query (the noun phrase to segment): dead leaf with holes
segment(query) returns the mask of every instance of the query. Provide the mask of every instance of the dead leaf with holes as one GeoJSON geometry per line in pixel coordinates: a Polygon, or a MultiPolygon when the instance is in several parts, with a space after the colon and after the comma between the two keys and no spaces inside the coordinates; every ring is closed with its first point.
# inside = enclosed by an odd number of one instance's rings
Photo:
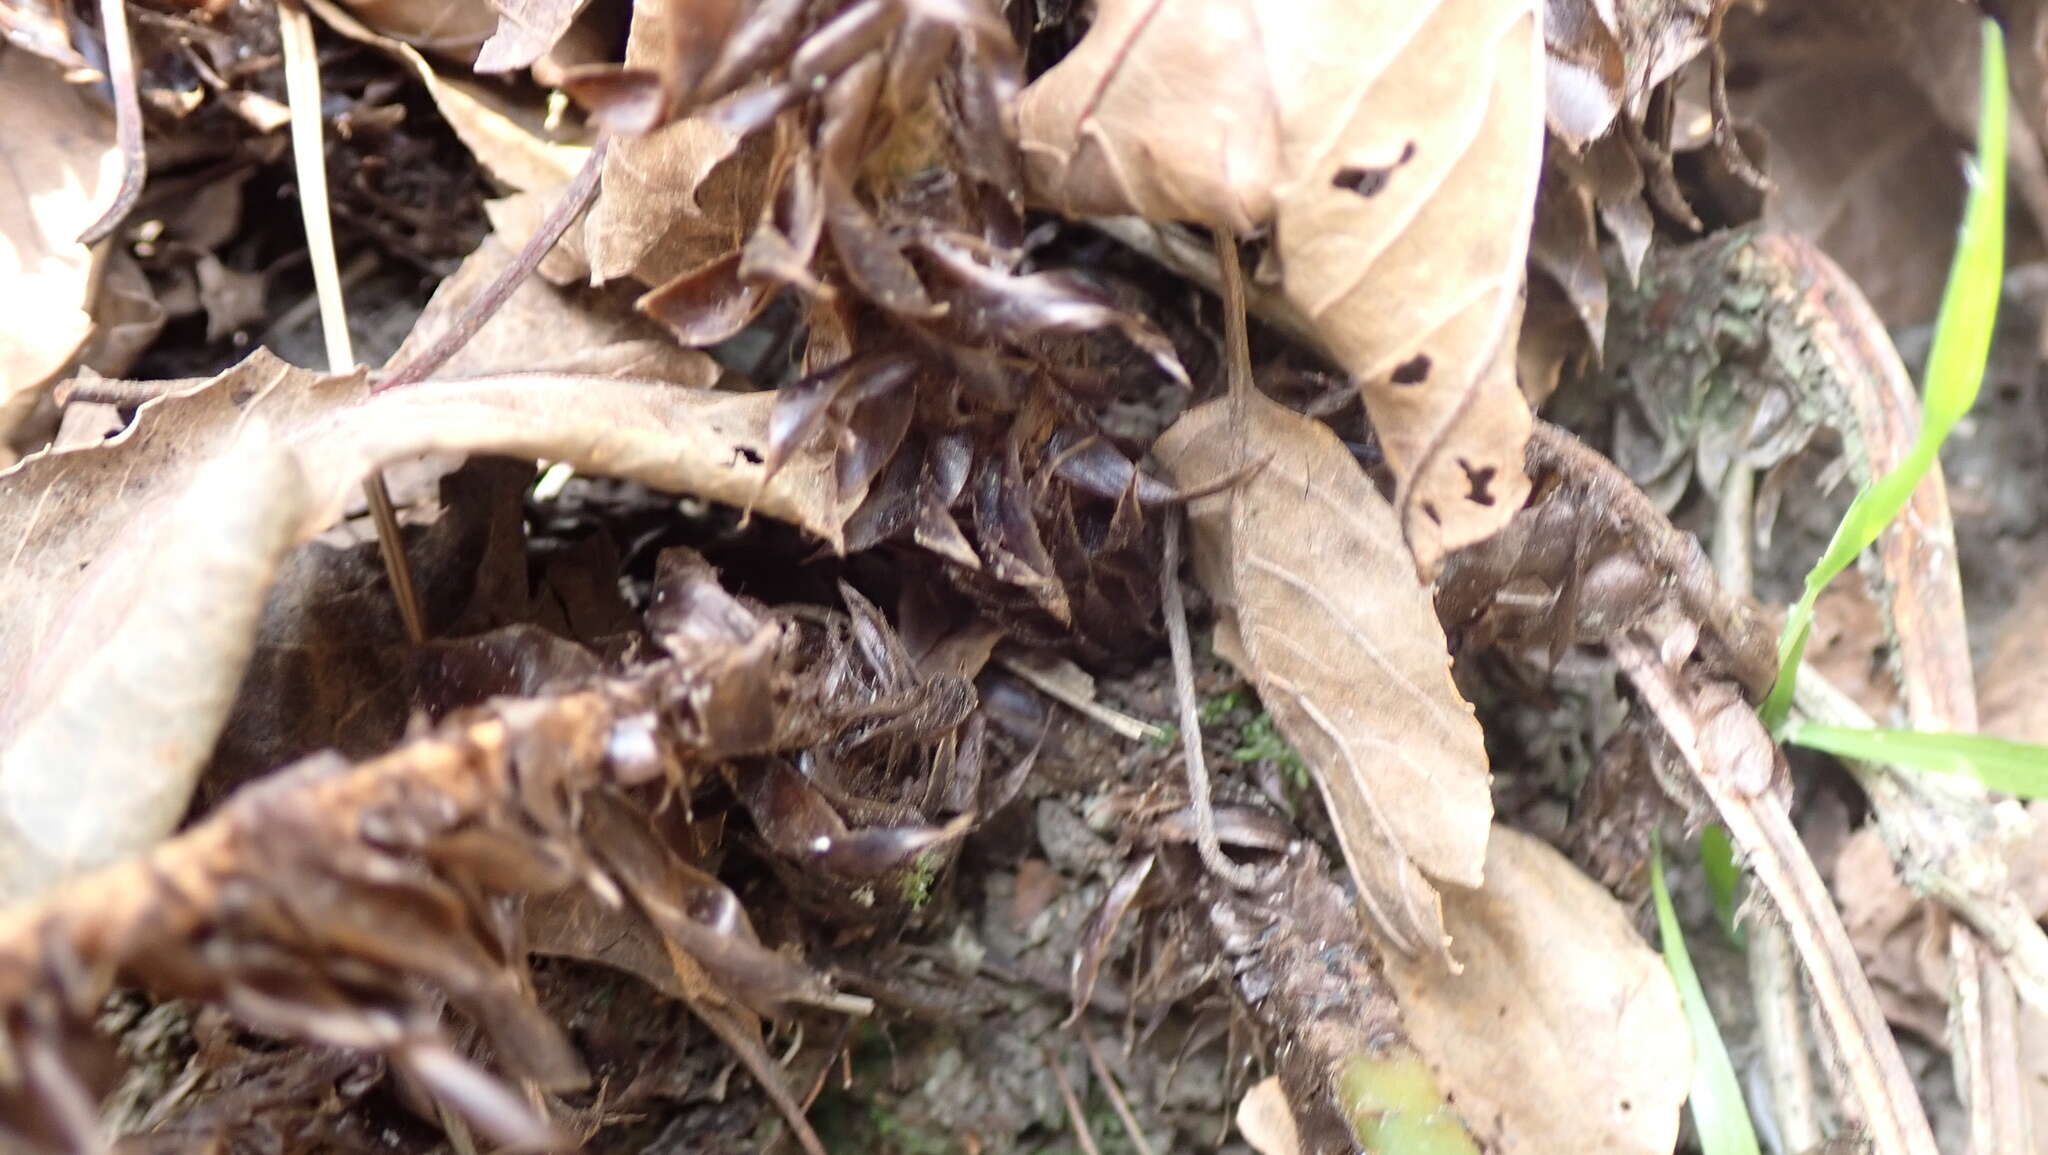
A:
{"type": "Polygon", "coordinates": [[[1464,971],[1454,975],[1432,960],[1387,953],[1386,966],[1410,1040],[1428,1059],[1475,1137],[1500,1154],[1568,1152],[1610,1155],[1668,1155],[1675,1145],[1692,1074],[1692,1046],[1677,993],[1660,955],[1648,947],[1614,898],[1544,842],[1507,827],[1494,828],[1487,855],[1483,888],[1445,893],[1445,921],[1464,971]]]}
{"type": "Polygon", "coordinates": [[[1425,572],[1445,551],[1487,537],[1519,507],[1528,488],[1519,463],[1531,420],[1513,373],[1521,290],[1544,139],[1544,51],[1536,0],[1479,0],[1259,3],[1254,0],[1104,0],[1093,27],[1073,52],[1024,91],[1015,114],[1033,196],[1070,215],[1135,213],[1156,220],[1190,220],[1242,234],[1270,226],[1286,297],[1311,319],[1321,343],[1357,380],[1395,476],[1402,530],[1425,572]]]}
{"type": "Polygon", "coordinates": [[[1404,952],[1438,960],[1446,942],[1436,881],[1467,888],[1480,885],[1492,810],[1482,729],[1451,680],[1444,636],[1427,591],[1417,579],[1392,510],[1339,439],[1326,427],[1255,395],[1238,414],[1227,399],[1188,412],[1158,440],[1154,453],[1182,490],[1202,491],[1259,462],[1252,477],[1191,503],[1195,561],[1200,580],[1218,605],[1216,648],[1251,680],[1285,737],[1304,756],[1318,782],[1365,908],[1392,945],[1404,952]]]}
{"type": "Polygon", "coordinates": [[[543,374],[453,380],[371,396],[362,375],[320,376],[259,352],[226,373],[147,403],[120,437],[85,449],[39,454],[0,476],[0,581],[8,591],[0,617],[0,893],[19,897],[70,871],[130,854],[167,832],[179,816],[232,702],[250,654],[264,595],[286,550],[330,525],[366,473],[385,462],[429,452],[480,453],[566,461],[578,470],[633,479],[658,489],[752,507],[837,544],[847,510],[838,505],[828,456],[800,451],[770,480],[762,467],[773,393],[730,394],[646,380],[543,374]]]}
{"type": "Polygon", "coordinates": [[[0,302],[7,320],[0,328],[0,453],[10,432],[32,412],[44,388],[70,366],[93,332],[91,310],[99,272],[92,251],[75,238],[112,203],[121,174],[111,119],[95,108],[86,93],[64,81],[61,68],[25,51],[0,51],[0,105],[12,125],[35,124],[35,131],[0,131],[0,246],[0,302]]]}

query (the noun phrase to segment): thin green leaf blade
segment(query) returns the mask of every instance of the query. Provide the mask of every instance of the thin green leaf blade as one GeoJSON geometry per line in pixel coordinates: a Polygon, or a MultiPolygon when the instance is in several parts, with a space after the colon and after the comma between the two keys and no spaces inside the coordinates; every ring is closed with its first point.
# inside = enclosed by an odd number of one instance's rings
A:
{"type": "Polygon", "coordinates": [[[2024,798],[2048,797],[2048,747],[1982,735],[1881,729],[1866,729],[1799,722],[1788,729],[1788,742],[1842,757],[1930,772],[1967,774],[1992,789],[2024,798]]]}
{"type": "Polygon", "coordinates": [[[1651,860],[1651,880],[1665,962],[1677,988],[1694,1044],[1694,1069],[1689,1102],[1704,1155],[1759,1155],[1759,1146],[1734,1069],[1689,956],[1665,880],[1660,843],[1653,837],[1651,860]]]}
{"type": "Polygon", "coordinates": [[[1736,860],[1732,839],[1725,827],[1713,822],[1702,829],[1700,837],[1700,858],[1718,919],[1731,942],[1741,945],[1745,939],[1737,920],[1737,898],[1742,871],[1736,860]]]}
{"type": "Polygon", "coordinates": [[[1814,605],[1826,586],[1876,540],[1902,509],[1934,461],[1945,438],[1975,401],[1983,378],[2002,285],[2006,188],[2007,77],[2003,36],[1996,22],[1983,21],[1977,161],[1955,255],[1941,304],[1923,390],[1923,424],[1914,445],[1896,469],[1859,491],[1823,555],[1807,576],[1802,597],[1790,610],[1779,645],[1780,673],[1760,714],[1768,727],[1778,731],[1789,716],[1796,675],[1811,629],[1814,605]]]}

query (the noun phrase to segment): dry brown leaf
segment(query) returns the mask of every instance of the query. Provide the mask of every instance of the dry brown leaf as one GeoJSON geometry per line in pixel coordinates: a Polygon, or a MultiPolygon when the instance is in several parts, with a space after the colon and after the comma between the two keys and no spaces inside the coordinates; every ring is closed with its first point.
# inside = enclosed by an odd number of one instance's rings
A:
{"type": "Polygon", "coordinates": [[[41,56],[64,68],[86,68],[90,66],[73,47],[68,23],[69,7],[58,0],[11,0],[0,6],[0,37],[13,46],[41,56]]]}
{"type": "MultiPolygon", "coordinates": [[[[1523,317],[1524,338],[1541,321],[1555,328],[1555,319],[1535,317],[1543,307],[1556,307],[1560,296],[1570,316],[1575,319],[1584,343],[1596,359],[1603,346],[1609,302],[1606,271],[1601,258],[1595,220],[1595,194],[1573,169],[1553,162],[1545,168],[1530,245],[1530,266],[1553,284],[1557,295],[1540,294],[1537,285],[1531,284],[1529,306],[1523,317]]],[[[1537,381],[1522,373],[1522,385],[1533,406],[1540,406],[1556,383],[1557,375],[1545,371],[1537,381]]],[[[1524,366],[1530,364],[1530,350],[1520,350],[1524,366]]]]}
{"type": "Polygon", "coordinates": [[[1553,132],[1575,150],[1606,134],[1623,110],[1638,121],[1642,118],[1650,92],[1706,49],[1716,8],[1724,7],[1728,0],[1546,0],[1544,35],[1550,58],[1546,73],[1549,123],[1553,132]]]}
{"type": "Polygon", "coordinates": [[[1592,189],[1602,223],[1616,240],[1631,285],[1637,282],[1654,233],[1655,223],[1644,197],[1645,180],[1640,162],[1629,144],[1618,136],[1610,136],[1594,144],[1583,160],[1584,179],[1592,189]]]}
{"type": "Polygon", "coordinates": [[[497,24],[489,39],[484,42],[474,61],[474,69],[484,73],[504,72],[528,67],[554,47],[567,31],[589,0],[490,0],[497,14],[497,24]]]}
{"type": "Polygon", "coordinates": [[[1624,96],[1625,64],[1612,0],[1546,0],[1544,34],[1549,60],[1546,71],[1547,119],[1552,132],[1576,150],[1605,133],[1622,107],[1624,96]]]}
{"type": "Polygon", "coordinates": [[[589,152],[589,146],[545,129],[541,110],[519,105],[490,85],[443,76],[412,44],[374,31],[328,0],[307,0],[308,7],[334,30],[351,39],[383,49],[407,65],[422,81],[434,103],[462,143],[492,175],[518,191],[546,190],[561,186],[579,169],[589,152]]]}
{"type": "Polygon", "coordinates": [[[1297,1123],[1277,1075],[1262,1080],[1245,1093],[1235,1113],[1235,1122],[1245,1141],[1261,1155],[1300,1155],[1302,1148],[1297,1123]]]}
{"type": "Polygon", "coordinates": [[[1397,479],[1402,530],[1426,572],[1446,550],[1485,538],[1519,507],[1528,488],[1520,464],[1531,415],[1513,377],[1519,300],[1543,145],[1543,49],[1535,0],[1262,4],[1249,0],[1106,0],[1082,44],[1023,93],[1016,115],[1033,195],[1070,214],[1136,213],[1156,220],[1188,219],[1240,233],[1271,225],[1286,296],[1311,319],[1322,342],[1358,382],[1397,479]]]}
{"type": "MultiPolygon", "coordinates": [[[[762,169],[772,153],[772,138],[757,134],[743,151],[740,134],[699,117],[669,123],[646,135],[616,140],[605,158],[600,194],[585,220],[583,234],[595,284],[629,276],[656,286],[737,249],[758,216],[769,187],[762,169]]],[[[662,66],[675,45],[670,3],[636,3],[625,58],[626,68],[654,70],[662,66]]]]}
{"type": "Polygon", "coordinates": [[[0,476],[0,540],[8,560],[0,578],[10,593],[0,609],[0,833],[0,891],[24,894],[63,872],[128,854],[164,833],[176,819],[234,697],[270,577],[285,549],[325,529],[372,467],[429,451],[487,453],[565,461],[579,470],[631,478],[657,488],[755,508],[836,543],[846,511],[835,504],[829,455],[801,452],[769,480],[762,466],[773,393],[729,394],[645,381],[541,374],[438,382],[370,397],[361,375],[321,377],[260,352],[229,372],[143,406],[132,428],[102,446],[34,457],[0,476]]]}
{"type": "Polygon", "coordinates": [[[1391,508],[1330,429],[1255,395],[1238,415],[1226,399],[1192,409],[1160,438],[1154,453],[1183,490],[1204,490],[1248,464],[1264,463],[1251,478],[1191,503],[1196,570],[1218,606],[1217,648],[1252,681],[1282,731],[1313,769],[1365,906],[1385,933],[1401,950],[1436,959],[1445,940],[1439,898],[1430,878],[1466,887],[1480,885],[1491,810],[1486,756],[1479,724],[1451,681],[1443,629],[1405,551],[1391,508]]]}
{"type": "Polygon", "coordinates": [[[1507,827],[1495,827],[1488,847],[1484,888],[1445,893],[1445,919],[1465,970],[1454,976],[1429,959],[1387,955],[1387,968],[1410,1040],[1429,1060],[1474,1135],[1500,1154],[1570,1152],[1588,1155],[1667,1155],[1674,1147],[1692,1072],[1691,1041],[1675,988],[1660,956],[1646,945],[1614,898],[1544,842],[1507,827]]]}
{"type": "Polygon", "coordinates": [[[497,16],[488,0],[441,0],[432,4],[413,3],[408,0],[336,0],[351,16],[379,36],[396,40],[452,61],[468,64],[497,27],[497,16]]]}
{"type": "MultiPolygon", "coordinates": [[[[502,308],[436,372],[436,378],[460,378],[502,373],[573,373],[649,379],[707,388],[717,381],[721,370],[705,353],[680,348],[654,325],[631,310],[631,302],[589,289],[579,294],[531,278],[518,287],[502,308]]],[[[443,336],[476,297],[514,258],[514,244],[492,235],[442,284],[389,364],[405,365],[443,336]]]]}
{"type": "Polygon", "coordinates": [[[112,204],[122,172],[110,119],[92,106],[83,93],[66,83],[58,66],[24,51],[0,51],[0,107],[12,129],[0,132],[0,170],[8,175],[0,184],[0,306],[7,320],[0,327],[0,443],[33,409],[42,389],[71,364],[94,330],[90,313],[98,273],[92,251],[75,238],[112,204]]]}
{"type": "Polygon", "coordinates": [[[2037,579],[1999,621],[1999,642],[1978,677],[1982,731],[2019,741],[2048,743],[2048,580],[2037,579]]]}
{"type": "Polygon", "coordinates": [[[140,264],[126,252],[115,250],[109,254],[93,307],[94,333],[81,355],[81,362],[102,375],[115,376],[125,374],[140,354],[155,340],[167,316],[140,264]]]}
{"type": "MultiPolygon", "coordinates": [[[[516,249],[541,228],[547,213],[566,188],[566,184],[544,190],[526,191],[486,202],[485,210],[496,234],[507,247],[516,249]]],[[[555,286],[589,282],[590,267],[580,231],[572,226],[542,260],[537,271],[542,278],[555,286]]]]}

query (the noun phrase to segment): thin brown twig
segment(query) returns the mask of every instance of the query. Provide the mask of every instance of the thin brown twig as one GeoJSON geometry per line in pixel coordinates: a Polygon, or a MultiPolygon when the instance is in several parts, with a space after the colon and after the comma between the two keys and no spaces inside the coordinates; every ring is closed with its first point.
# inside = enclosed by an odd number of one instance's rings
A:
{"type": "Polygon", "coordinates": [[[395,368],[388,367],[373,379],[371,390],[374,394],[423,382],[462,349],[534,272],[571,226],[596,199],[609,143],[608,137],[600,137],[580,168],[535,231],[525,241],[512,260],[458,316],[442,336],[409,361],[395,368]]]}
{"type": "Polygon", "coordinates": [[[1078,1143],[1085,1155],[1101,1155],[1091,1134],[1079,1100],[1057,1057],[1050,1048],[1041,1047],[1047,1064],[1053,1075],[1078,1143]]]}
{"type": "Polygon", "coordinates": [[[132,39],[125,11],[125,0],[100,0],[102,30],[106,46],[107,78],[112,91],[116,125],[116,144],[121,163],[121,180],[116,196],[102,215],[80,233],[78,243],[91,245],[111,235],[132,211],[143,189],[147,171],[143,115],[140,103],[132,39]]]}
{"type": "Polygon", "coordinates": [[[995,658],[995,664],[1023,680],[1039,691],[1126,739],[1134,741],[1161,742],[1168,738],[1167,731],[1159,725],[1123,712],[1078,692],[1074,688],[1009,655],[1002,655],[995,658]]]}
{"type": "MultiPolygon", "coordinates": [[[[280,0],[278,7],[296,175],[330,373],[347,372],[355,364],[338,261],[336,257],[326,180],[319,61],[310,17],[296,0],[280,0]]],[[[381,470],[364,480],[364,493],[376,527],[381,553],[408,639],[416,646],[426,641],[425,614],[404,548],[402,527],[381,470]]]]}
{"type": "Polygon", "coordinates": [[[1155,1155],[1152,1148],[1121,1090],[1119,1083],[1102,1057],[1085,1025],[1078,1031],[1092,1068],[1101,1082],[1105,1092],[1124,1127],[1127,1135],[1139,1155],[1155,1155]]]}
{"type": "Polygon", "coordinates": [[[1267,876],[1255,869],[1236,862],[1223,853],[1215,824],[1208,771],[1202,745],[1201,723],[1193,677],[1191,648],[1179,573],[1181,557],[1181,517],[1176,511],[1165,518],[1161,584],[1163,611],[1169,642],[1176,695],[1178,700],[1185,780],[1196,825],[1196,847],[1205,867],[1237,889],[1254,889],[1264,884],[1267,876]]]}
{"type": "Polygon", "coordinates": [[[189,388],[192,382],[168,381],[135,381],[101,378],[82,373],[59,385],[53,392],[53,400],[61,406],[77,403],[106,404],[124,408],[134,408],[168,395],[180,386],[189,388]]]}
{"type": "MultiPolygon", "coordinates": [[[[1812,1065],[1794,953],[1785,926],[1769,914],[1751,921],[1744,947],[1756,1017],[1756,1031],[1770,1088],[1771,1107],[1782,1148],[1801,1153],[1821,1142],[1817,1087],[1812,1065]]],[[[1746,469],[1729,469],[1718,497],[1711,558],[1723,588],[1738,596],[1748,596],[1753,586],[1754,476],[1746,469]]]]}
{"type": "MultiPolygon", "coordinates": [[[[1215,827],[1208,771],[1203,750],[1199,711],[1193,679],[1192,653],[1179,574],[1182,555],[1182,515],[1176,510],[1165,517],[1163,555],[1160,577],[1163,615],[1167,631],[1179,710],[1185,781],[1197,826],[1196,847],[1205,867],[1237,889],[1254,889],[1266,883],[1267,876],[1224,855],[1215,827]]],[[[1221,230],[1216,234],[1215,246],[1222,278],[1228,388],[1235,411],[1233,427],[1241,431],[1244,425],[1243,404],[1252,389],[1243,281],[1233,238],[1221,230]]],[[[1241,436],[1236,443],[1241,467],[1244,447],[1241,436]]]]}

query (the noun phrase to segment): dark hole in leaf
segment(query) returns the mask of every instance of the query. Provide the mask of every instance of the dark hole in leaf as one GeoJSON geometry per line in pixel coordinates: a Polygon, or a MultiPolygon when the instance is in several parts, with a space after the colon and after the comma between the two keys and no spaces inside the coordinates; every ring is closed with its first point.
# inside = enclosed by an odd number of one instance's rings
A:
{"type": "Polygon", "coordinates": [[[735,455],[751,464],[760,465],[764,460],[761,454],[753,448],[744,445],[735,447],[735,455]]]}
{"type": "Polygon", "coordinates": [[[1391,380],[1398,385],[1415,385],[1425,381],[1432,366],[1432,361],[1426,353],[1420,353],[1395,367],[1391,375],[1391,380]]]}
{"type": "Polygon", "coordinates": [[[1345,166],[1337,172],[1332,182],[1335,187],[1356,193],[1365,197],[1373,197],[1385,189],[1395,170],[1412,160],[1416,152],[1416,145],[1412,140],[1405,144],[1399,159],[1391,164],[1382,166],[1345,166]]]}
{"type": "Polygon", "coordinates": [[[1421,508],[1426,515],[1436,524],[1441,525],[1442,521],[1441,517],[1433,503],[1425,501],[1421,503],[1421,508]]]}
{"type": "Polygon", "coordinates": [[[1487,466],[1477,469],[1461,458],[1458,463],[1466,473],[1470,487],[1467,499],[1484,506],[1492,506],[1495,502],[1495,497],[1489,491],[1490,484],[1499,472],[1497,466],[1487,466]]]}

